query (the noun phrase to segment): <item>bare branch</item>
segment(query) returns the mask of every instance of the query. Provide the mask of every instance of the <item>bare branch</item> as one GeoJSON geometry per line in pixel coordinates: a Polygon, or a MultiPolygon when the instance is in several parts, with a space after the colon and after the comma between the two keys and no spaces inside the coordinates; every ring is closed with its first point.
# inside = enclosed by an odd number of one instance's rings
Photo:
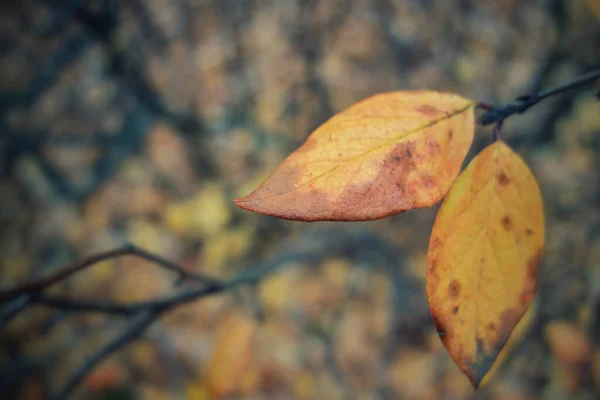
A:
{"type": "Polygon", "coordinates": [[[66,399],[91,371],[106,358],[118,350],[125,345],[135,340],[160,316],[163,310],[154,310],[152,311],[147,311],[136,316],[134,322],[125,330],[106,345],[90,356],[73,375],[69,378],[64,387],[51,397],[52,400],[59,400],[66,399]]]}
{"type": "Polygon", "coordinates": [[[99,262],[125,255],[133,255],[152,262],[163,268],[174,272],[178,274],[178,280],[185,280],[194,281],[210,285],[220,285],[219,281],[210,277],[200,274],[185,270],[176,264],[133,245],[129,244],[121,248],[112,250],[105,252],[96,254],[70,265],[53,274],[39,280],[27,283],[12,289],[0,291],[0,302],[5,302],[10,301],[24,294],[28,294],[38,293],[58,282],[62,281],[73,274],[99,262]]]}
{"type": "Polygon", "coordinates": [[[0,329],[10,321],[14,317],[21,312],[32,303],[32,295],[25,293],[16,298],[13,298],[11,302],[7,304],[4,311],[0,315],[0,329]]]}
{"type": "Polygon", "coordinates": [[[485,103],[479,103],[478,107],[487,111],[479,117],[478,123],[481,125],[500,124],[506,119],[516,114],[521,114],[544,99],[548,98],[567,91],[584,85],[600,78],[600,68],[573,79],[566,83],[534,95],[525,95],[517,97],[515,102],[496,107],[485,103]]]}
{"type": "MultiPolygon", "coordinates": [[[[296,251],[282,250],[274,257],[255,265],[248,265],[236,276],[224,282],[208,283],[204,280],[197,280],[195,284],[172,294],[146,301],[123,304],[111,301],[93,301],[69,299],[50,296],[39,293],[29,294],[28,304],[47,306],[68,312],[98,312],[110,315],[120,315],[130,317],[133,322],[123,331],[104,346],[89,357],[54,395],[52,399],[66,399],[95,367],[107,357],[124,346],[140,337],[146,329],[163,314],[168,312],[183,304],[215,294],[230,291],[240,286],[257,283],[280,268],[300,261],[317,260],[329,255],[350,250],[364,246],[382,249],[388,247],[377,238],[366,234],[360,230],[348,230],[335,235],[323,233],[323,237],[310,233],[301,244],[296,238],[293,248],[302,248],[304,251],[296,251]],[[327,240],[333,237],[337,240],[327,240]]],[[[156,262],[165,261],[145,251],[138,252],[141,256],[156,262]]],[[[386,252],[397,254],[397,250],[390,249],[386,252]]],[[[63,273],[63,279],[69,275],[63,273]]],[[[104,258],[95,257],[96,260],[104,258]]]]}

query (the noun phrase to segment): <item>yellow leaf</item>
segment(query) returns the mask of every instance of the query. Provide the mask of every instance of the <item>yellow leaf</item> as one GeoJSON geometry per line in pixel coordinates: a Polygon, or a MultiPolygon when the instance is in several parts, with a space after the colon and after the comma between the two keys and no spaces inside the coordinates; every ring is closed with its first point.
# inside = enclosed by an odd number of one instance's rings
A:
{"type": "Polygon", "coordinates": [[[411,209],[432,206],[444,196],[456,178],[472,141],[474,129],[473,102],[457,95],[430,91],[405,91],[380,94],[362,101],[333,117],[311,134],[303,145],[289,156],[261,186],[249,195],[233,201],[241,208],[286,219],[306,221],[329,220],[373,220],[411,209]]]}
{"type": "Polygon", "coordinates": [[[281,274],[274,275],[262,281],[259,288],[259,296],[265,308],[268,313],[281,313],[285,308],[290,299],[290,293],[293,289],[294,282],[293,277],[288,274],[279,273],[281,274]]]}
{"type": "Polygon", "coordinates": [[[432,316],[441,339],[454,361],[477,387],[494,362],[514,328],[528,308],[534,296],[538,266],[544,242],[544,222],[542,201],[537,183],[525,163],[503,142],[498,141],[484,149],[469,165],[456,181],[440,209],[433,228],[428,253],[427,292],[432,316]]]}
{"type": "Polygon", "coordinates": [[[222,187],[215,183],[207,183],[203,187],[194,197],[181,202],[168,205],[164,211],[164,217],[167,224],[172,230],[178,234],[186,236],[211,237],[221,232],[227,225],[231,218],[230,210],[222,187]]]}
{"type": "Polygon", "coordinates": [[[600,0],[586,0],[588,6],[594,14],[599,21],[600,19],[600,0]]]}
{"type": "Polygon", "coordinates": [[[210,396],[207,389],[202,385],[195,382],[186,384],[186,398],[189,400],[210,400],[210,396]]]}

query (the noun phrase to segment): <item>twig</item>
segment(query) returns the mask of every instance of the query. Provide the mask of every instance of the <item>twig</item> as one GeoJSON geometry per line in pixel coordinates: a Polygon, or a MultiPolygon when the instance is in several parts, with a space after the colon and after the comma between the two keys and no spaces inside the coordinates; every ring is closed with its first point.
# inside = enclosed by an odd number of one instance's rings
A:
{"type": "Polygon", "coordinates": [[[207,276],[182,269],[180,266],[140,248],[132,244],[128,244],[121,248],[108,251],[96,254],[68,266],[53,274],[35,281],[26,283],[22,285],[12,289],[0,291],[0,302],[5,302],[10,301],[24,294],[28,294],[39,293],[52,285],[65,279],[73,274],[82,270],[96,263],[125,255],[133,255],[152,262],[166,269],[177,273],[179,279],[197,281],[212,286],[217,286],[221,283],[217,280],[207,276]]]}
{"type": "Polygon", "coordinates": [[[36,297],[34,304],[67,311],[72,312],[95,312],[107,314],[127,316],[133,315],[141,309],[144,308],[152,309],[151,305],[142,303],[143,302],[128,304],[121,304],[108,300],[97,300],[99,301],[80,299],[71,299],[55,296],[40,295],[36,297]]]}
{"type": "Polygon", "coordinates": [[[32,303],[32,294],[23,294],[18,297],[13,299],[5,308],[4,312],[0,316],[0,329],[5,325],[15,316],[22,311],[32,303]]]}
{"type": "Polygon", "coordinates": [[[277,256],[258,265],[247,266],[241,273],[230,279],[217,285],[195,285],[163,297],[141,302],[122,304],[110,301],[102,301],[98,302],[66,299],[46,296],[40,293],[32,297],[32,303],[56,308],[67,311],[84,312],[86,311],[125,315],[131,318],[134,322],[116,337],[92,355],[80,366],[66,383],[51,398],[55,400],[66,399],[94,368],[108,356],[134,340],[138,339],[145,330],[149,326],[163,314],[183,304],[215,294],[230,291],[242,285],[257,283],[280,268],[286,265],[292,265],[296,262],[322,258],[323,256],[345,251],[356,248],[367,247],[382,248],[382,244],[377,238],[369,236],[365,237],[363,232],[359,230],[355,232],[348,231],[336,236],[336,240],[333,244],[326,240],[315,239],[314,235],[310,235],[308,243],[295,243],[299,248],[308,249],[304,251],[283,251],[277,256]]]}
{"type": "MultiPolygon", "coordinates": [[[[124,304],[108,300],[94,301],[79,299],[70,299],[56,296],[38,295],[32,300],[34,304],[76,312],[94,312],[130,316],[143,311],[170,308],[211,295],[232,290],[239,286],[258,283],[262,279],[272,273],[283,265],[292,261],[307,259],[307,255],[300,252],[292,252],[259,266],[250,266],[235,277],[227,281],[214,285],[193,286],[170,295],[159,297],[146,301],[132,302],[124,304]]],[[[319,257],[320,251],[311,253],[312,257],[319,257]]]]}
{"type": "Polygon", "coordinates": [[[111,302],[85,302],[80,300],[74,301],[63,299],[50,299],[46,297],[36,297],[36,302],[65,310],[76,311],[92,311],[115,314],[133,315],[137,320],[129,327],[112,341],[95,353],[80,366],[64,386],[50,399],[55,400],[66,399],[72,392],[94,368],[108,356],[123,346],[137,339],[160,315],[173,309],[179,305],[193,301],[199,298],[229,290],[241,285],[257,282],[284,264],[276,260],[262,268],[251,270],[221,285],[210,285],[202,287],[195,287],[161,299],[156,299],[145,302],[122,304],[111,302]]]}
{"type": "Polygon", "coordinates": [[[508,118],[515,114],[521,114],[544,99],[548,98],[591,82],[600,77],[600,69],[597,69],[574,79],[566,83],[534,95],[525,95],[517,97],[515,102],[496,107],[485,103],[479,103],[478,107],[485,109],[485,113],[481,115],[478,121],[480,125],[486,125],[502,123],[508,118]]]}
{"type": "Polygon", "coordinates": [[[49,398],[53,400],[59,400],[66,399],[72,392],[95,367],[110,355],[120,349],[120,348],[136,339],[159,317],[164,310],[152,310],[140,314],[130,326],[106,345],[93,354],[82,365],[75,374],[71,376],[62,389],[49,398]]]}

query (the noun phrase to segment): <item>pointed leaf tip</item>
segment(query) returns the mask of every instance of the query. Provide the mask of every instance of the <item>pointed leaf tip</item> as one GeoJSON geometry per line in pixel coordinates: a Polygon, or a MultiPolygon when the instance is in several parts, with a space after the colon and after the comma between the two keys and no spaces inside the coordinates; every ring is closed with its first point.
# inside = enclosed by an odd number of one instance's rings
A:
{"type": "Polygon", "coordinates": [[[498,141],[485,148],[469,165],[459,177],[441,206],[435,221],[428,250],[427,289],[429,306],[437,329],[443,332],[442,341],[454,361],[469,378],[475,388],[479,385],[494,363],[515,327],[530,305],[535,291],[538,266],[544,244],[544,220],[541,196],[535,179],[526,165],[505,143],[498,141]]]}
{"type": "Polygon", "coordinates": [[[457,95],[430,91],[404,91],[380,94],[361,101],[333,117],[311,134],[302,146],[285,159],[270,177],[252,193],[233,202],[243,209],[290,220],[311,221],[357,221],[378,219],[414,208],[428,207],[441,200],[457,177],[473,138],[474,129],[473,102],[457,95]]]}

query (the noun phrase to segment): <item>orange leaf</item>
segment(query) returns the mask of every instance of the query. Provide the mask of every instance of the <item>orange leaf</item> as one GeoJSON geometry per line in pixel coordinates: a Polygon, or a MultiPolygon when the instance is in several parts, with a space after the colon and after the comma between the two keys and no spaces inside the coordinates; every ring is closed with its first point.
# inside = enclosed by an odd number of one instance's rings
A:
{"type": "Polygon", "coordinates": [[[215,349],[208,363],[207,380],[208,388],[212,396],[217,398],[239,394],[245,390],[249,379],[255,378],[256,374],[252,367],[254,359],[254,348],[256,343],[257,324],[252,319],[235,315],[229,318],[217,334],[215,349]]]}
{"type": "Polygon", "coordinates": [[[233,202],[241,208],[285,219],[307,221],[327,220],[352,221],[377,219],[414,208],[428,207],[439,201],[446,193],[457,176],[472,141],[474,129],[473,102],[458,95],[428,91],[406,91],[380,94],[360,102],[333,117],[311,134],[303,145],[289,156],[261,186],[249,195],[233,202]]]}
{"type": "Polygon", "coordinates": [[[102,363],[102,364],[85,377],[83,385],[86,389],[92,392],[97,393],[113,388],[123,382],[125,374],[120,364],[117,361],[110,359],[102,363]]]}
{"type": "Polygon", "coordinates": [[[537,183],[527,166],[506,144],[498,141],[484,149],[469,165],[456,181],[440,209],[433,228],[428,253],[427,292],[432,316],[441,339],[454,361],[477,387],[494,362],[514,328],[530,305],[535,291],[538,266],[544,242],[544,222],[542,201],[537,183]]]}

